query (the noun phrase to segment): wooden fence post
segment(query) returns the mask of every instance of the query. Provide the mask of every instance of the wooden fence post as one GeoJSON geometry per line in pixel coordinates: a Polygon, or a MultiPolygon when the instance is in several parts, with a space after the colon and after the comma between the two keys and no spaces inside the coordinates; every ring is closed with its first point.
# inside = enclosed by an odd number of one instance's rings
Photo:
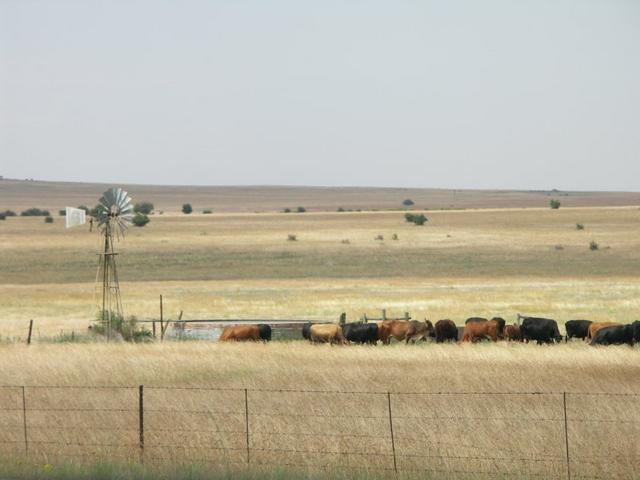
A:
{"type": "Polygon", "coordinates": [[[156,322],[154,321],[152,321],[152,330],[153,338],[156,338],[156,322]]]}
{"type": "Polygon", "coordinates": [[[411,318],[409,314],[409,312],[404,312],[404,318],[405,320],[409,320],[411,318]]]}
{"type": "Polygon", "coordinates": [[[247,466],[251,465],[250,464],[250,448],[249,425],[249,420],[248,397],[248,389],[245,388],[244,392],[245,400],[245,419],[246,441],[246,456],[247,466]]]}
{"type": "Polygon", "coordinates": [[[394,470],[396,474],[398,473],[396,456],[395,443],[393,425],[391,406],[391,393],[389,392],[387,393],[388,403],[388,407],[389,421],[391,441],[392,450],[393,458],[394,470]]]}
{"type": "Polygon", "coordinates": [[[28,457],[28,439],[27,422],[26,397],[25,386],[21,386],[22,392],[23,415],[24,443],[25,441],[25,457],[28,457]]]}
{"type": "Polygon", "coordinates": [[[569,451],[568,430],[567,410],[566,403],[566,392],[563,392],[563,400],[564,422],[565,443],[566,451],[567,480],[571,480],[570,457],[569,451]]]}
{"type": "Polygon", "coordinates": [[[382,319],[384,322],[387,318],[386,311],[386,309],[382,309],[382,319]]]}
{"type": "Polygon", "coordinates": [[[139,413],[139,438],[140,458],[140,462],[144,464],[144,386],[139,384],[139,397],[138,401],[139,413]]]}
{"type": "Polygon", "coordinates": [[[163,298],[161,294],[160,297],[160,325],[161,337],[161,341],[162,341],[164,337],[163,332],[164,328],[163,327],[163,298]]]}
{"type": "Polygon", "coordinates": [[[27,345],[30,345],[31,343],[32,334],[33,324],[33,319],[31,319],[29,325],[28,336],[27,341],[27,345]]]}

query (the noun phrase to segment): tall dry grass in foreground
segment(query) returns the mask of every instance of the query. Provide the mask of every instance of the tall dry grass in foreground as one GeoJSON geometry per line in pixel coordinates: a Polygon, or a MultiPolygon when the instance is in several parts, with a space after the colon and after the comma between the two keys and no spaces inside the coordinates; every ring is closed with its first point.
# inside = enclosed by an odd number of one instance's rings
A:
{"type": "MultiPolygon", "coordinates": [[[[634,474],[640,449],[636,440],[640,427],[640,349],[627,347],[593,348],[578,342],[567,345],[541,346],[503,343],[472,345],[394,345],[387,347],[346,347],[314,346],[299,342],[263,344],[213,344],[188,342],[157,345],[63,345],[3,346],[0,351],[0,382],[5,385],[25,386],[30,457],[52,462],[74,459],[81,462],[103,457],[115,461],[139,461],[141,454],[148,463],[222,464],[235,468],[285,468],[319,473],[326,467],[348,472],[362,469],[389,475],[394,470],[389,421],[393,424],[398,469],[423,478],[491,478],[499,474],[517,478],[563,478],[566,474],[565,438],[569,442],[573,476],[590,475],[605,478],[628,478],[634,474]],[[138,384],[145,384],[145,453],[139,450],[138,384]],[[99,388],[63,388],[83,385],[103,386],[99,388]],[[565,437],[564,402],[568,427],[565,437]]],[[[3,443],[22,439],[21,389],[3,389],[0,407],[19,410],[1,412],[3,443]]],[[[19,445],[13,452],[18,457],[24,453],[19,445]]]]}

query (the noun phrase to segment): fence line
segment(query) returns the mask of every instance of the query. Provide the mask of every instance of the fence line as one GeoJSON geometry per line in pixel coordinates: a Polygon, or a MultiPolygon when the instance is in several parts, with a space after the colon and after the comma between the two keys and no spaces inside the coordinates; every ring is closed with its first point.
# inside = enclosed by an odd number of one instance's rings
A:
{"type": "Polygon", "coordinates": [[[0,386],[0,453],[22,455],[31,461],[42,457],[67,459],[96,458],[124,458],[142,463],[163,461],[259,467],[288,467],[292,468],[434,473],[561,478],[608,478],[637,475],[640,452],[636,440],[640,434],[640,393],[608,394],[598,392],[375,392],[197,387],[37,386],[0,386]],[[464,410],[456,415],[456,406],[464,410]]]}

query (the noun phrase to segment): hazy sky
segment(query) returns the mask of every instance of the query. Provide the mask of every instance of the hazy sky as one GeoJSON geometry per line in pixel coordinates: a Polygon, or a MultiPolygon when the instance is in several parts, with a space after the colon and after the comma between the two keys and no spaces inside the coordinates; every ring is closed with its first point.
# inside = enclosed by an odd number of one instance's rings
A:
{"type": "Polygon", "coordinates": [[[0,175],[14,178],[171,184],[244,184],[359,185],[476,188],[640,189],[640,0],[417,1],[252,1],[118,0],[104,1],[0,0],[0,175]]]}

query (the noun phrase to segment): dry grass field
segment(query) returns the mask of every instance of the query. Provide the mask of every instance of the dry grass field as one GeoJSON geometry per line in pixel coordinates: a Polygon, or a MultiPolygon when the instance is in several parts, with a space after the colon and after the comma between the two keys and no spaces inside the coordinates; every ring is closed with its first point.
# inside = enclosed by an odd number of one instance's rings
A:
{"type": "MultiPolygon", "coordinates": [[[[639,452],[637,444],[639,400],[639,389],[640,351],[637,347],[591,348],[579,342],[553,346],[510,344],[345,347],[311,346],[301,342],[280,342],[267,345],[221,345],[209,342],[170,342],[142,345],[60,342],[71,332],[83,334],[95,315],[94,283],[99,235],[82,227],[65,231],[62,216],[49,225],[40,218],[10,218],[0,223],[0,385],[129,386],[118,395],[112,390],[40,390],[27,387],[27,408],[40,409],[135,406],[137,385],[144,384],[151,409],[148,444],[191,445],[175,433],[182,429],[233,429],[235,420],[213,416],[205,421],[184,412],[243,407],[239,392],[248,387],[250,405],[256,415],[262,407],[266,418],[254,418],[255,433],[270,431],[273,436],[251,438],[252,446],[272,463],[303,462],[290,449],[368,448],[388,461],[388,437],[376,441],[279,438],[293,427],[301,435],[320,426],[295,423],[299,412],[314,412],[320,417],[356,417],[320,422],[330,432],[386,435],[387,428],[357,421],[359,411],[378,417],[386,415],[385,404],[376,394],[364,399],[335,394],[298,395],[258,392],[283,389],[398,393],[390,401],[398,416],[398,435],[422,436],[420,441],[399,440],[398,448],[409,455],[401,465],[413,469],[420,454],[434,459],[429,468],[469,472],[469,457],[500,457],[492,460],[475,460],[474,471],[507,472],[509,477],[534,478],[565,475],[561,392],[570,392],[567,408],[570,447],[584,456],[613,455],[615,464],[574,460],[575,476],[632,478],[639,452]],[[402,396],[399,392],[474,392],[475,397],[402,396]],[[522,459],[515,470],[503,458],[528,456],[549,459],[533,467],[522,459]],[[196,394],[161,387],[240,389],[196,394]],[[34,346],[23,345],[29,319],[35,319],[34,346]],[[495,395],[495,393],[548,392],[541,396],[495,395]],[[585,423],[584,412],[597,412],[598,423],[585,423]],[[478,451],[478,443],[495,446],[493,452],[478,451]],[[578,393],[607,393],[615,396],[582,396],[578,393]],[[268,412],[281,416],[271,421],[268,412]]],[[[414,318],[450,318],[460,324],[470,315],[501,315],[511,323],[519,313],[549,316],[562,322],[574,318],[628,322],[640,317],[640,210],[634,206],[610,206],[424,211],[430,220],[423,228],[407,224],[401,211],[275,213],[277,201],[263,203],[263,214],[250,202],[232,212],[217,208],[209,194],[201,192],[214,214],[154,214],[146,228],[132,228],[117,248],[125,313],[144,319],[158,318],[158,295],[165,295],[165,317],[175,318],[181,310],[186,318],[278,318],[335,320],[343,310],[350,321],[385,308],[393,315],[409,311],[414,318]],[[590,241],[598,242],[599,250],[589,250],[590,241]]],[[[73,441],[79,430],[96,445],[114,441],[135,444],[135,410],[115,420],[113,416],[52,414],[30,420],[32,442],[73,441]],[[71,430],[62,437],[34,430],[40,420],[71,430]],[[111,422],[123,422],[116,439],[98,433],[111,422]]],[[[231,449],[245,438],[203,436],[192,437],[194,455],[212,455],[207,449],[215,439],[231,449]]],[[[63,207],[65,201],[26,189],[24,206],[63,207]]],[[[0,408],[20,405],[19,389],[0,393],[0,408]]],[[[0,425],[5,425],[4,441],[13,441],[9,429],[17,427],[15,414],[0,413],[0,425]]],[[[184,449],[165,447],[155,453],[173,461],[185,461],[184,449]]],[[[4,189],[0,209],[23,206],[4,189]]],[[[170,192],[165,199],[138,198],[166,205],[183,202],[170,192]]],[[[322,462],[344,466],[344,456],[330,453],[322,462]]],[[[308,205],[314,211],[331,204],[296,201],[282,206],[308,205]]],[[[112,448],[93,452],[117,458],[112,448]]],[[[351,467],[360,467],[364,459],[349,459],[351,467]]],[[[416,191],[399,196],[416,197],[416,191]]]]}

